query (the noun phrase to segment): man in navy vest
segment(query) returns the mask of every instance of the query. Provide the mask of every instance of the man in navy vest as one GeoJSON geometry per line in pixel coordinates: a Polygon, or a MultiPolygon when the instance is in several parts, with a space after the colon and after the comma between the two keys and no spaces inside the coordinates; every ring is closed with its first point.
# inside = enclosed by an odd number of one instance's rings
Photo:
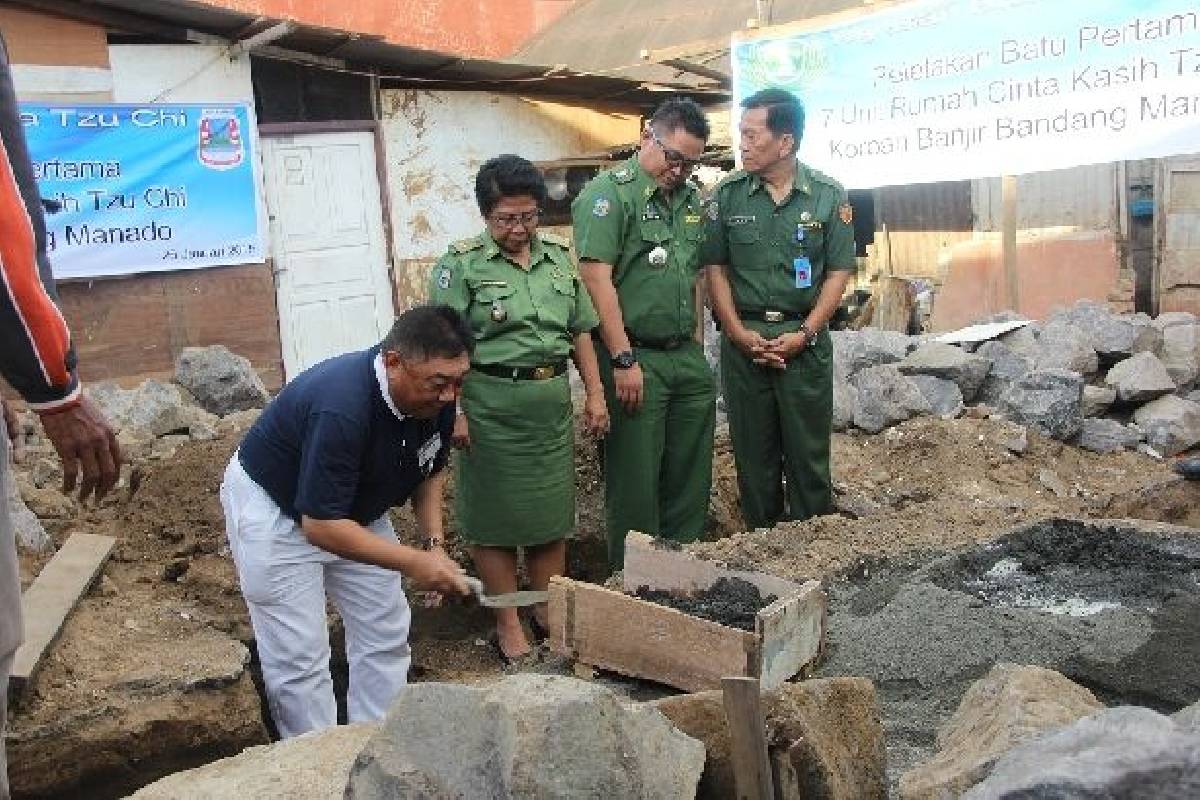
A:
{"type": "Polygon", "coordinates": [[[348,721],[379,720],[406,681],[410,660],[408,638],[410,611],[401,586],[401,574],[422,588],[453,596],[469,593],[461,568],[443,552],[442,491],[458,393],[468,368],[473,338],[461,317],[447,306],[423,306],[403,313],[380,345],[327,360],[296,376],[264,410],[227,466],[220,493],[231,549],[254,629],[270,711],[281,738],[336,725],[325,608],[327,592],[344,621],[349,668],[348,721]],[[388,510],[411,500],[424,545],[423,550],[399,544],[389,519],[388,510]]]}

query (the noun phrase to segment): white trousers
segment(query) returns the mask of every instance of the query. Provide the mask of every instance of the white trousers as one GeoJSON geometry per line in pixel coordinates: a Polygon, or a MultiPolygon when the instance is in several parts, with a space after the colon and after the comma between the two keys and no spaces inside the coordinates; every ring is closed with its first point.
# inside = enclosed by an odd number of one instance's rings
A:
{"type": "MultiPolygon", "coordinates": [[[[236,453],[227,467],[220,491],[229,542],[255,634],[270,713],[282,738],[336,725],[336,707],[329,668],[330,650],[326,618],[326,591],[340,613],[345,626],[349,670],[348,715],[350,722],[381,719],[406,682],[411,659],[408,641],[410,610],[397,572],[344,559],[309,543],[300,527],[244,472],[236,453]]],[[[386,514],[368,527],[374,534],[395,541],[395,532],[386,514]]]]}

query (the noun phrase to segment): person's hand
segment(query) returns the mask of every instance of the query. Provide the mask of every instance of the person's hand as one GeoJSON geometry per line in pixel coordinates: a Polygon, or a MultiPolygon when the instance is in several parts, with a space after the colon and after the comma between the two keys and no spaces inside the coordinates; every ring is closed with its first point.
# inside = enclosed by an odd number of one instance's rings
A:
{"type": "Polygon", "coordinates": [[[452,445],[458,449],[469,450],[471,445],[468,423],[467,418],[465,414],[460,413],[456,415],[452,432],[452,445]]]}
{"type": "Polygon", "coordinates": [[[63,463],[63,493],[71,494],[82,472],[82,478],[79,482],[79,500],[86,501],[93,493],[98,502],[116,483],[120,475],[121,455],[116,436],[107,420],[90,399],[84,396],[79,405],[66,411],[55,412],[40,415],[43,427],[63,463]]]}
{"type": "Polygon", "coordinates": [[[631,415],[636,414],[641,408],[643,401],[644,378],[640,364],[634,363],[631,367],[623,369],[617,368],[613,369],[615,393],[618,401],[627,413],[631,415]]]}
{"type": "Polygon", "coordinates": [[[767,342],[769,352],[778,356],[782,363],[782,367],[786,367],[786,362],[800,354],[809,345],[809,340],[806,334],[800,331],[783,334],[767,342]]]}
{"type": "Polygon", "coordinates": [[[0,404],[8,437],[12,445],[12,457],[14,462],[19,463],[23,460],[24,452],[24,436],[23,427],[16,411],[10,403],[6,403],[0,396],[0,404]]]}
{"type": "Polygon", "coordinates": [[[420,551],[405,574],[421,589],[448,596],[466,596],[470,594],[470,589],[465,579],[465,571],[440,548],[427,551],[420,551]]]}
{"type": "Polygon", "coordinates": [[[733,344],[757,365],[776,368],[784,368],[786,364],[779,355],[771,349],[770,342],[757,332],[742,326],[735,330],[731,330],[728,335],[733,344]]]}
{"type": "Polygon", "coordinates": [[[606,400],[602,392],[586,395],[583,412],[583,425],[586,433],[598,438],[602,437],[608,432],[610,421],[606,400]]]}

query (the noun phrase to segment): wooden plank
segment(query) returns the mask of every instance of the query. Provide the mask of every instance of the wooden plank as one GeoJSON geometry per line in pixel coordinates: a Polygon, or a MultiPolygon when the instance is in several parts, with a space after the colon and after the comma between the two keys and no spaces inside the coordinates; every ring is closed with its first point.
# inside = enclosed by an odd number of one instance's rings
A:
{"type": "Polygon", "coordinates": [[[1018,277],[1017,270],[1017,179],[1015,175],[1005,175],[1001,177],[1002,200],[1002,257],[1009,309],[1015,312],[1019,311],[1018,277]]]}
{"type": "Polygon", "coordinates": [[[885,276],[880,278],[876,289],[870,301],[874,304],[874,311],[869,327],[908,334],[915,307],[915,298],[910,284],[907,280],[897,277],[885,276]]]}
{"type": "Polygon", "coordinates": [[[785,682],[818,657],[822,648],[826,621],[827,598],[818,580],[805,583],[797,594],[779,600],[757,613],[755,627],[761,650],[760,678],[763,689],[773,689],[785,682]]]}
{"type": "Polygon", "coordinates": [[[747,674],[757,667],[757,635],[731,628],[597,586],[555,577],[550,583],[549,616],[551,649],[557,653],[600,668],[652,680],[689,691],[696,691],[719,688],[721,677],[747,674]]]}
{"type": "Polygon", "coordinates": [[[657,546],[653,538],[645,534],[631,531],[626,538],[625,566],[623,573],[623,586],[626,592],[632,593],[644,586],[652,589],[684,594],[692,594],[708,589],[721,577],[742,579],[757,587],[764,596],[788,597],[802,588],[795,582],[764,573],[727,569],[714,562],[703,560],[684,551],[657,546]]]}
{"type": "Polygon", "coordinates": [[[16,652],[8,688],[23,691],[32,679],[48,651],[61,632],[63,624],[102,569],[115,543],[113,537],[77,533],[71,535],[63,546],[46,565],[22,597],[25,631],[25,641],[16,652]]]}
{"type": "Polygon", "coordinates": [[[738,800],[773,800],[774,795],[772,772],[765,731],[765,722],[761,707],[759,681],[753,678],[735,677],[724,677],[721,682],[723,701],[730,738],[732,763],[738,800]]]}

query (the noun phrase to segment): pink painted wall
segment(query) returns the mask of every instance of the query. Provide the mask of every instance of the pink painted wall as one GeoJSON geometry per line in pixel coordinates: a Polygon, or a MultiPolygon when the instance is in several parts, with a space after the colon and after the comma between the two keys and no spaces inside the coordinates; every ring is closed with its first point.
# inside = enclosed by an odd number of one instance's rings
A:
{"type": "MultiPolygon", "coordinates": [[[[1097,231],[1043,237],[1018,242],[1017,264],[1019,313],[1032,318],[1043,319],[1057,306],[1067,306],[1082,298],[1105,302],[1118,286],[1120,257],[1117,244],[1111,232],[1097,231]]],[[[1010,308],[999,239],[963,242],[952,249],[947,276],[936,297],[931,322],[934,331],[949,331],[968,325],[979,318],[1010,308]]]]}
{"type": "Polygon", "coordinates": [[[208,0],[207,4],[250,14],[290,20],[347,31],[383,35],[389,42],[460,55],[499,59],[514,52],[535,33],[567,10],[575,0],[337,0],[208,0]]]}

